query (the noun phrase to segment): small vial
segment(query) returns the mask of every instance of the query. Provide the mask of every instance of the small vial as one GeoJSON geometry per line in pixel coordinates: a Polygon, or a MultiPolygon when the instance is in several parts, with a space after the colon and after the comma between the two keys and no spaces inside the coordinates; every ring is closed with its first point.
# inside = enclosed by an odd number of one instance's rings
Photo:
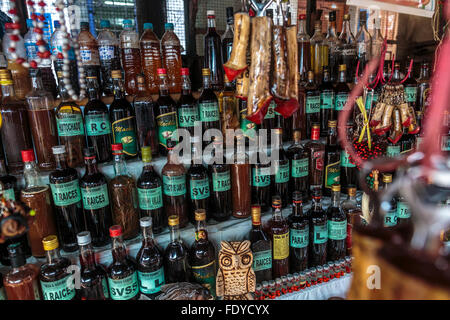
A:
{"type": "Polygon", "coordinates": [[[352,264],[352,258],[350,256],[346,256],[348,257],[345,257],[345,263],[346,261],[345,267],[346,265],[346,273],[348,273],[348,274],[352,272],[352,268],[351,270],[352,264]]]}
{"type": "Polygon", "coordinates": [[[299,273],[295,273],[293,274],[294,280],[293,291],[299,291],[299,287],[300,283],[299,273]]]}
{"type": "Polygon", "coordinates": [[[345,261],[344,259],[340,259],[339,261],[339,265],[340,275],[343,276],[345,275],[345,261]]]}
{"type": "Polygon", "coordinates": [[[290,274],[287,277],[287,289],[289,293],[292,293],[294,290],[295,284],[294,280],[294,276],[290,274]]]}
{"type": "Polygon", "coordinates": [[[276,289],[275,293],[277,297],[281,296],[282,292],[282,282],[281,278],[276,278],[275,281],[275,285],[276,289]]]}
{"type": "Polygon", "coordinates": [[[306,286],[309,287],[312,285],[311,272],[310,268],[309,270],[308,268],[306,271],[306,286]]]}
{"type": "Polygon", "coordinates": [[[270,280],[269,283],[269,299],[275,299],[276,295],[276,285],[275,280],[270,280]]]}
{"type": "Polygon", "coordinates": [[[311,282],[310,280],[311,284],[312,285],[316,285],[317,283],[317,270],[315,267],[311,268],[311,272],[310,276],[311,282]]]}
{"type": "Polygon", "coordinates": [[[323,282],[323,267],[321,266],[319,266],[315,269],[317,270],[316,274],[317,278],[317,283],[319,283],[319,284],[323,282]]]}
{"type": "Polygon", "coordinates": [[[263,281],[262,284],[263,289],[262,290],[261,300],[264,300],[269,298],[269,282],[267,281],[263,281]]]}
{"type": "Polygon", "coordinates": [[[306,271],[305,273],[304,271],[300,273],[299,289],[302,290],[306,288],[307,281],[306,278],[307,280],[306,271]]]}
{"type": "Polygon", "coordinates": [[[330,279],[330,269],[329,264],[325,264],[323,267],[323,282],[328,282],[330,279]]]}
{"type": "Polygon", "coordinates": [[[333,262],[329,262],[328,264],[329,270],[329,277],[330,279],[334,279],[335,277],[335,275],[334,270],[335,266],[333,262]]]}
{"type": "Polygon", "coordinates": [[[281,290],[282,294],[287,294],[288,292],[288,283],[287,276],[281,276],[281,290]]]}
{"type": "Polygon", "coordinates": [[[340,270],[339,261],[335,261],[333,262],[334,266],[334,274],[335,278],[340,278],[340,270]]]}
{"type": "Polygon", "coordinates": [[[262,297],[262,286],[261,284],[257,284],[255,290],[254,297],[255,295],[255,300],[263,300],[261,299],[262,297]]]}

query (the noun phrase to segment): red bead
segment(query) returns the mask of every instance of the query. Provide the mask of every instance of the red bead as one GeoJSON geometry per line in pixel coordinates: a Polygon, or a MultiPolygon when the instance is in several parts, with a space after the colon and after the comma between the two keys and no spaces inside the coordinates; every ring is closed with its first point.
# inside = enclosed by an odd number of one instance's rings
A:
{"type": "Polygon", "coordinates": [[[37,65],[36,61],[32,60],[30,63],[30,67],[35,69],[36,67],[37,69],[37,65]]]}
{"type": "Polygon", "coordinates": [[[36,26],[33,30],[34,32],[39,34],[43,34],[43,30],[41,28],[37,27],[36,26]]]}
{"type": "Polygon", "coordinates": [[[19,37],[16,35],[10,35],[10,38],[11,40],[16,42],[19,41],[19,37]]]}
{"type": "Polygon", "coordinates": [[[32,13],[31,18],[33,20],[37,20],[38,16],[34,13],[32,13]]]}
{"type": "Polygon", "coordinates": [[[11,26],[12,29],[20,29],[20,23],[12,23],[11,26]]]}
{"type": "Polygon", "coordinates": [[[12,23],[5,23],[5,29],[12,29],[12,23]]]}
{"type": "Polygon", "coordinates": [[[29,6],[34,6],[35,2],[34,4],[34,1],[28,0],[27,3],[29,6]]]}
{"type": "Polygon", "coordinates": [[[45,46],[45,44],[46,44],[44,40],[40,39],[42,40],[38,40],[36,43],[37,46],[45,46]]]}
{"type": "Polygon", "coordinates": [[[15,49],[17,48],[11,47],[7,49],[11,52],[15,52],[17,50],[15,49]]]}
{"type": "Polygon", "coordinates": [[[39,15],[38,18],[38,20],[43,21],[45,21],[45,16],[43,15],[39,15]]]}
{"type": "Polygon", "coordinates": [[[16,15],[17,14],[17,10],[14,8],[12,9],[11,9],[7,12],[10,13],[12,15],[16,15]]]}
{"type": "Polygon", "coordinates": [[[42,59],[46,59],[50,57],[50,52],[48,51],[44,51],[46,52],[37,52],[37,55],[42,59]]]}
{"type": "Polygon", "coordinates": [[[58,53],[57,56],[58,59],[63,59],[64,58],[62,53],[58,53]]]}
{"type": "Polygon", "coordinates": [[[25,59],[23,58],[17,58],[16,61],[16,63],[21,64],[25,62],[25,59]]]}
{"type": "Polygon", "coordinates": [[[40,1],[39,3],[38,1],[38,5],[42,7],[46,7],[44,6],[46,5],[44,1],[40,1]]]}

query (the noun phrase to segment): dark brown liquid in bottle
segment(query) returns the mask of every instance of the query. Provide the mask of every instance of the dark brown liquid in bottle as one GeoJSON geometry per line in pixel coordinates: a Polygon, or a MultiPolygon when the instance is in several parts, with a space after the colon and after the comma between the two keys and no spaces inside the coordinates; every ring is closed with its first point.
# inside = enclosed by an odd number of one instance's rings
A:
{"type": "Polygon", "coordinates": [[[260,283],[263,281],[268,281],[272,279],[272,243],[270,239],[267,235],[263,230],[261,226],[260,213],[259,214],[259,219],[255,220],[255,215],[252,216],[252,228],[250,232],[249,238],[251,243],[251,249],[253,253],[253,269],[255,273],[256,279],[256,283],[260,283]]]}
{"type": "Polygon", "coordinates": [[[80,253],[79,257],[81,266],[80,277],[80,296],[81,300],[105,300],[109,298],[109,294],[107,282],[107,274],[106,270],[104,266],[95,262],[95,253],[91,250],[87,250],[80,253]]]}
{"type": "Polygon", "coordinates": [[[204,68],[207,68],[211,70],[211,78],[212,90],[219,91],[223,89],[223,85],[224,73],[222,63],[222,47],[220,35],[216,31],[214,16],[208,16],[208,31],[205,36],[204,43],[205,52],[204,63],[204,68]]]}
{"type": "Polygon", "coordinates": [[[248,161],[244,163],[233,163],[231,166],[231,175],[233,202],[233,216],[237,218],[245,218],[250,215],[251,197],[251,167],[248,161]]]}
{"type": "Polygon", "coordinates": [[[298,191],[302,192],[303,201],[307,201],[309,192],[309,154],[300,143],[300,137],[296,137],[298,138],[294,138],[294,143],[289,147],[287,151],[287,155],[290,161],[290,169],[289,192],[289,201],[292,201],[292,195],[294,191],[298,191]]]}
{"type": "Polygon", "coordinates": [[[166,283],[185,282],[190,280],[190,276],[188,260],[188,250],[184,243],[179,241],[171,241],[168,245],[164,253],[164,265],[165,279],[166,283]]]}
{"type": "Polygon", "coordinates": [[[309,227],[310,225],[309,256],[309,267],[320,266],[326,263],[327,259],[327,240],[328,236],[327,223],[327,216],[325,212],[322,208],[320,202],[320,196],[316,193],[315,195],[313,192],[313,200],[312,207],[309,212],[310,220],[309,227]]]}
{"type": "Polygon", "coordinates": [[[176,105],[174,101],[170,96],[167,88],[160,87],[160,95],[157,101],[158,106],[155,113],[157,126],[158,126],[159,154],[163,156],[167,155],[167,142],[169,138],[173,139],[172,136],[173,131],[177,129],[177,122],[176,105]]]}
{"type": "MultiPolygon", "coordinates": [[[[346,256],[346,248],[347,226],[347,217],[340,205],[339,194],[335,204],[334,199],[332,197],[332,203],[327,211],[328,221],[328,229],[327,258],[330,261],[334,261],[342,259],[346,256]]],[[[337,197],[334,194],[333,197],[337,197]]]]}
{"type": "Polygon", "coordinates": [[[190,195],[189,218],[192,223],[194,223],[194,214],[195,210],[200,209],[205,209],[207,213],[209,212],[210,196],[210,183],[207,169],[201,164],[192,164],[187,173],[188,190],[190,195]]]}
{"type": "Polygon", "coordinates": [[[230,167],[226,162],[225,157],[220,165],[219,163],[214,163],[209,166],[209,170],[211,178],[212,187],[211,190],[211,214],[213,218],[217,221],[224,221],[228,219],[232,214],[232,198],[233,196],[231,186],[232,181],[230,167]]]}
{"type": "Polygon", "coordinates": [[[281,207],[279,203],[273,206],[274,212],[272,218],[268,221],[269,232],[272,239],[273,248],[272,261],[273,266],[272,269],[273,278],[276,278],[287,275],[289,272],[289,226],[287,220],[282,216],[281,211],[281,207]]]}
{"type": "Polygon", "coordinates": [[[113,261],[111,265],[107,268],[107,271],[111,297],[115,300],[138,300],[140,296],[138,288],[137,275],[137,266],[135,260],[127,254],[125,247],[117,247],[112,250],[113,261]],[[136,277],[136,282],[131,283],[128,288],[123,288],[123,290],[128,289],[128,292],[118,290],[114,290],[113,286],[110,284],[115,280],[119,280],[124,279],[130,277],[136,277]],[[137,294],[127,299],[120,298],[120,296],[124,297],[131,294],[129,292],[133,292],[136,290],[137,294]]]}
{"type": "Polygon", "coordinates": [[[292,214],[288,217],[289,222],[290,232],[290,253],[289,257],[290,265],[290,273],[300,272],[308,268],[308,257],[309,235],[309,217],[303,211],[302,202],[298,200],[293,200],[292,214]]]}
{"type": "MultiPolygon", "coordinates": [[[[48,283],[65,280],[70,276],[66,270],[72,264],[70,260],[64,257],[60,257],[52,260],[50,263],[46,263],[41,266],[39,278],[41,283],[41,288],[45,285],[42,283],[48,283]]],[[[67,300],[67,297],[73,297],[69,300],[77,300],[77,295],[73,292],[76,289],[70,289],[67,287],[57,292],[52,292],[46,293],[43,288],[43,300],[67,300]]]]}
{"type": "Polygon", "coordinates": [[[54,169],[55,164],[52,152],[52,147],[58,144],[58,137],[57,133],[55,112],[53,108],[47,110],[43,109],[41,110],[28,110],[28,117],[37,157],[39,168],[44,171],[48,171],[54,169]]]}

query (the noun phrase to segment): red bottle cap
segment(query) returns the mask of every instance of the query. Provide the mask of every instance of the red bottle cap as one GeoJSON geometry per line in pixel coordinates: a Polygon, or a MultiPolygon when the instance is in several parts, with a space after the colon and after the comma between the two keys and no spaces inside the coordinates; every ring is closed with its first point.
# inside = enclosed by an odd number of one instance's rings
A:
{"type": "Polygon", "coordinates": [[[300,14],[298,18],[300,20],[306,20],[306,15],[304,14],[300,14]]]}
{"type": "Polygon", "coordinates": [[[158,68],[157,70],[157,74],[167,74],[167,72],[165,68],[158,68]]]}
{"type": "Polygon", "coordinates": [[[111,147],[112,151],[119,151],[123,150],[123,148],[122,143],[118,143],[116,144],[112,144],[111,147]]]}
{"type": "Polygon", "coordinates": [[[21,153],[23,162],[34,162],[35,160],[34,150],[32,149],[28,149],[26,150],[22,150],[21,153]]]}
{"type": "Polygon", "coordinates": [[[189,75],[189,68],[181,68],[181,75],[189,75]]]}
{"type": "Polygon", "coordinates": [[[110,227],[109,232],[111,237],[117,237],[122,235],[122,227],[119,225],[114,225],[110,227]]]}

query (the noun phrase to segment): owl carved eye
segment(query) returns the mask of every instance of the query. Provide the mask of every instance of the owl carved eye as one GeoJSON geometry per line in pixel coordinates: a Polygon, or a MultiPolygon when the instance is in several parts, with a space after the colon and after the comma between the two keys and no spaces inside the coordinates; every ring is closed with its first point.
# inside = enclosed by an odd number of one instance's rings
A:
{"type": "Polygon", "coordinates": [[[247,254],[245,254],[241,257],[241,261],[243,265],[245,265],[249,264],[251,260],[251,256],[247,254]]]}
{"type": "Polygon", "coordinates": [[[227,256],[224,256],[223,258],[222,256],[221,263],[223,267],[228,267],[232,265],[232,261],[231,257],[227,256]]]}

